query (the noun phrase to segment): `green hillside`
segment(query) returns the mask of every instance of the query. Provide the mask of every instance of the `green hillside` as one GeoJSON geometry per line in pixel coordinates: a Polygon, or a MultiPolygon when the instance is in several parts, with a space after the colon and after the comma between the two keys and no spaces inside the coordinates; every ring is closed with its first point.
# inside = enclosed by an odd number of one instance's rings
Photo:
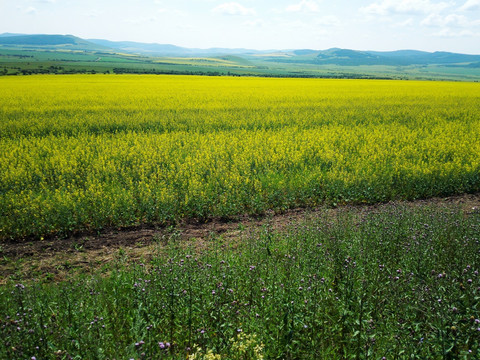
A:
{"type": "Polygon", "coordinates": [[[90,51],[99,50],[111,50],[110,48],[101,45],[95,44],[83,39],[70,35],[16,35],[2,34],[5,36],[0,36],[0,48],[14,48],[37,49],[59,49],[82,50],[92,50],[90,51]]]}
{"type": "Polygon", "coordinates": [[[0,35],[0,75],[96,73],[169,74],[254,76],[279,77],[363,78],[442,80],[480,81],[480,55],[471,55],[442,52],[431,53],[413,50],[403,50],[386,52],[353,50],[335,48],[324,50],[307,49],[264,51],[244,49],[227,49],[223,48],[201,49],[191,49],[165,44],[150,44],[134,42],[117,42],[96,39],[86,40],[70,35],[26,35],[6,33],[0,35]]]}

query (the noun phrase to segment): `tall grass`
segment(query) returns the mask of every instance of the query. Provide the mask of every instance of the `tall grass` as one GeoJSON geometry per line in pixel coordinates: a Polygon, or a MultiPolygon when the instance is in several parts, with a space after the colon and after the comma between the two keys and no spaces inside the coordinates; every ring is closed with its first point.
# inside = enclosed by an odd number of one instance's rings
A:
{"type": "Polygon", "coordinates": [[[480,237],[480,215],[478,211],[467,216],[456,210],[425,207],[416,210],[398,205],[364,215],[347,211],[332,213],[294,225],[286,231],[276,232],[268,224],[254,233],[245,232],[243,241],[229,242],[213,236],[206,248],[197,247],[194,243],[179,243],[172,238],[170,244],[149,263],[132,265],[120,254],[108,275],[79,278],[57,284],[43,284],[34,282],[12,284],[0,288],[0,357],[7,359],[158,359],[162,358],[225,359],[478,359],[480,355],[480,237]]]}

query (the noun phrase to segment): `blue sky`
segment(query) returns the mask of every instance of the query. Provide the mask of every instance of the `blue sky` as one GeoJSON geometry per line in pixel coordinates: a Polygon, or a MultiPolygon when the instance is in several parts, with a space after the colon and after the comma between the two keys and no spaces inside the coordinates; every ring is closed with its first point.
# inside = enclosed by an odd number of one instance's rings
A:
{"type": "Polygon", "coordinates": [[[220,0],[132,0],[128,1],[114,0],[0,0],[0,32],[60,34],[71,34],[86,38],[98,38],[175,44],[181,46],[201,48],[217,47],[265,49],[324,49],[336,47],[364,50],[381,50],[414,49],[429,51],[447,51],[480,54],[480,0],[284,0],[268,1],[240,0],[236,1],[220,0]]]}

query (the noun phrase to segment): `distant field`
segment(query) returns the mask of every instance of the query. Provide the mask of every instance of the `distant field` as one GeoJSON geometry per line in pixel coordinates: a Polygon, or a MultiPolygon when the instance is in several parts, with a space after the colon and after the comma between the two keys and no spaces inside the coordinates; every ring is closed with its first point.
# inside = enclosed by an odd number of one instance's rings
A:
{"type": "Polygon", "coordinates": [[[176,58],[168,57],[153,61],[157,64],[167,64],[183,65],[202,66],[224,67],[241,68],[254,68],[255,66],[239,57],[226,56],[219,58],[176,58]]]}
{"type": "Polygon", "coordinates": [[[58,76],[2,77],[0,83],[0,239],[36,237],[108,226],[126,226],[144,223],[168,224],[183,218],[231,217],[243,213],[261,213],[269,209],[282,210],[291,207],[383,202],[393,199],[411,199],[480,191],[480,86],[475,83],[243,78],[218,77],[73,75],[58,76]]]}
{"type": "Polygon", "coordinates": [[[4,48],[0,44],[0,75],[65,74],[90,74],[105,73],[128,74],[223,75],[277,77],[320,78],[379,79],[440,80],[469,81],[480,81],[480,68],[477,63],[432,64],[389,65],[356,63],[353,58],[349,63],[340,65],[334,62],[329,63],[315,62],[316,56],[311,54],[296,55],[284,53],[276,53],[260,55],[245,54],[239,55],[222,55],[179,57],[132,54],[108,51],[53,49],[4,48]]]}

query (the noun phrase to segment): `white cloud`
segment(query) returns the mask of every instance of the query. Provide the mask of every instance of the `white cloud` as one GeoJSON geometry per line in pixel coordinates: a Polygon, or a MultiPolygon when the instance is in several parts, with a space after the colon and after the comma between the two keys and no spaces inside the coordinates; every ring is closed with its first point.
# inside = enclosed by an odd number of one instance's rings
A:
{"type": "Polygon", "coordinates": [[[230,2],[228,3],[224,3],[219,5],[212,10],[213,13],[225,15],[249,16],[251,15],[254,16],[256,15],[256,11],[252,8],[247,8],[240,4],[235,2],[230,2]]]}
{"type": "Polygon", "coordinates": [[[265,22],[263,20],[259,19],[255,19],[253,20],[249,20],[244,22],[243,25],[250,27],[255,27],[260,28],[265,26],[265,22]]]}
{"type": "Polygon", "coordinates": [[[37,11],[37,9],[33,7],[31,7],[31,6],[27,8],[23,11],[27,14],[35,14],[37,11]]]}
{"type": "Polygon", "coordinates": [[[449,38],[460,37],[476,37],[480,36],[480,33],[475,33],[470,30],[468,30],[454,31],[448,28],[445,28],[438,32],[433,34],[435,36],[449,38]]]}
{"type": "Polygon", "coordinates": [[[339,26],[341,25],[341,21],[338,18],[338,17],[332,15],[328,15],[320,18],[315,21],[316,24],[322,26],[327,26],[332,27],[339,26]]]}
{"type": "Polygon", "coordinates": [[[459,10],[468,11],[480,10],[480,0],[467,0],[465,4],[459,10]]]}
{"type": "Polygon", "coordinates": [[[465,16],[456,14],[451,14],[444,16],[437,14],[431,14],[421,22],[421,25],[427,26],[438,27],[466,27],[471,23],[465,16]]]}
{"type": "Polygon", "coordinates": [[[83,14],[84,16],[92,18],[96,18],[103,14],[103,13],[97,10],[94,9],[90,11],[83,14]]]}
{"type": "Polygon", "coordinates": [[[414,22],[413,18],[409,18],[404,21],[396,24],[393,26],[400,27],[409,27],[414,26],[414,22]]]}
{"type": "Polygon", "coordinates": [[[320,5],[319,7],[318,1],[310,0],[303,0],[300,2],[295,4],[289,5],[286,9],[287,12],[318,12],[320,9],[320,5]]]}
{"type": "Polygon", "coordinates": [[[150,16],[148,17],[144,17],[125,19],[124,22],[135,25],[143,25],[147,23],[151,23],[159,21],[157,20],[159,19],[155,16],[150,16]]]}
{"type": "Polygon", "coordinates": [[[308,28],[310,24],[302,21],[296,20],[288,20],[286,21],[281,21],[276,25],[281,29],[289,29],[300,30],[304,31],[308,28]]]}
{"type": "Polygon", "coordinates": [[[156,13],[159,14],[173,16],[180,17],[184,17],[188,16],[188,14],[180,10],[174,9],[164,8],[160,8],[156,10],[156,13]]]}
{"type": "Polygon", "coordinates": [[[361,8],[361,12],[368,15],[379,15],[383,16],[387,15],[404,14],[410,14],[415,15],[437,13],[450,6],[447,2],[434,2],[430,0],[382,0],[382,1],[373,3],[365,7],[361,8]]]}
{"type": "Polygon", "coordinates": [[[324,17],[316,20],[318,21],[307,22],[299,20],[289,20],[278,23],[278,26],[283,29],[287,29],[288,32],[307,33],[313,36],[318,36],[322,37],[331,34],[337,24],[335,23],[333,18],[329,16],[324,17]]]}

